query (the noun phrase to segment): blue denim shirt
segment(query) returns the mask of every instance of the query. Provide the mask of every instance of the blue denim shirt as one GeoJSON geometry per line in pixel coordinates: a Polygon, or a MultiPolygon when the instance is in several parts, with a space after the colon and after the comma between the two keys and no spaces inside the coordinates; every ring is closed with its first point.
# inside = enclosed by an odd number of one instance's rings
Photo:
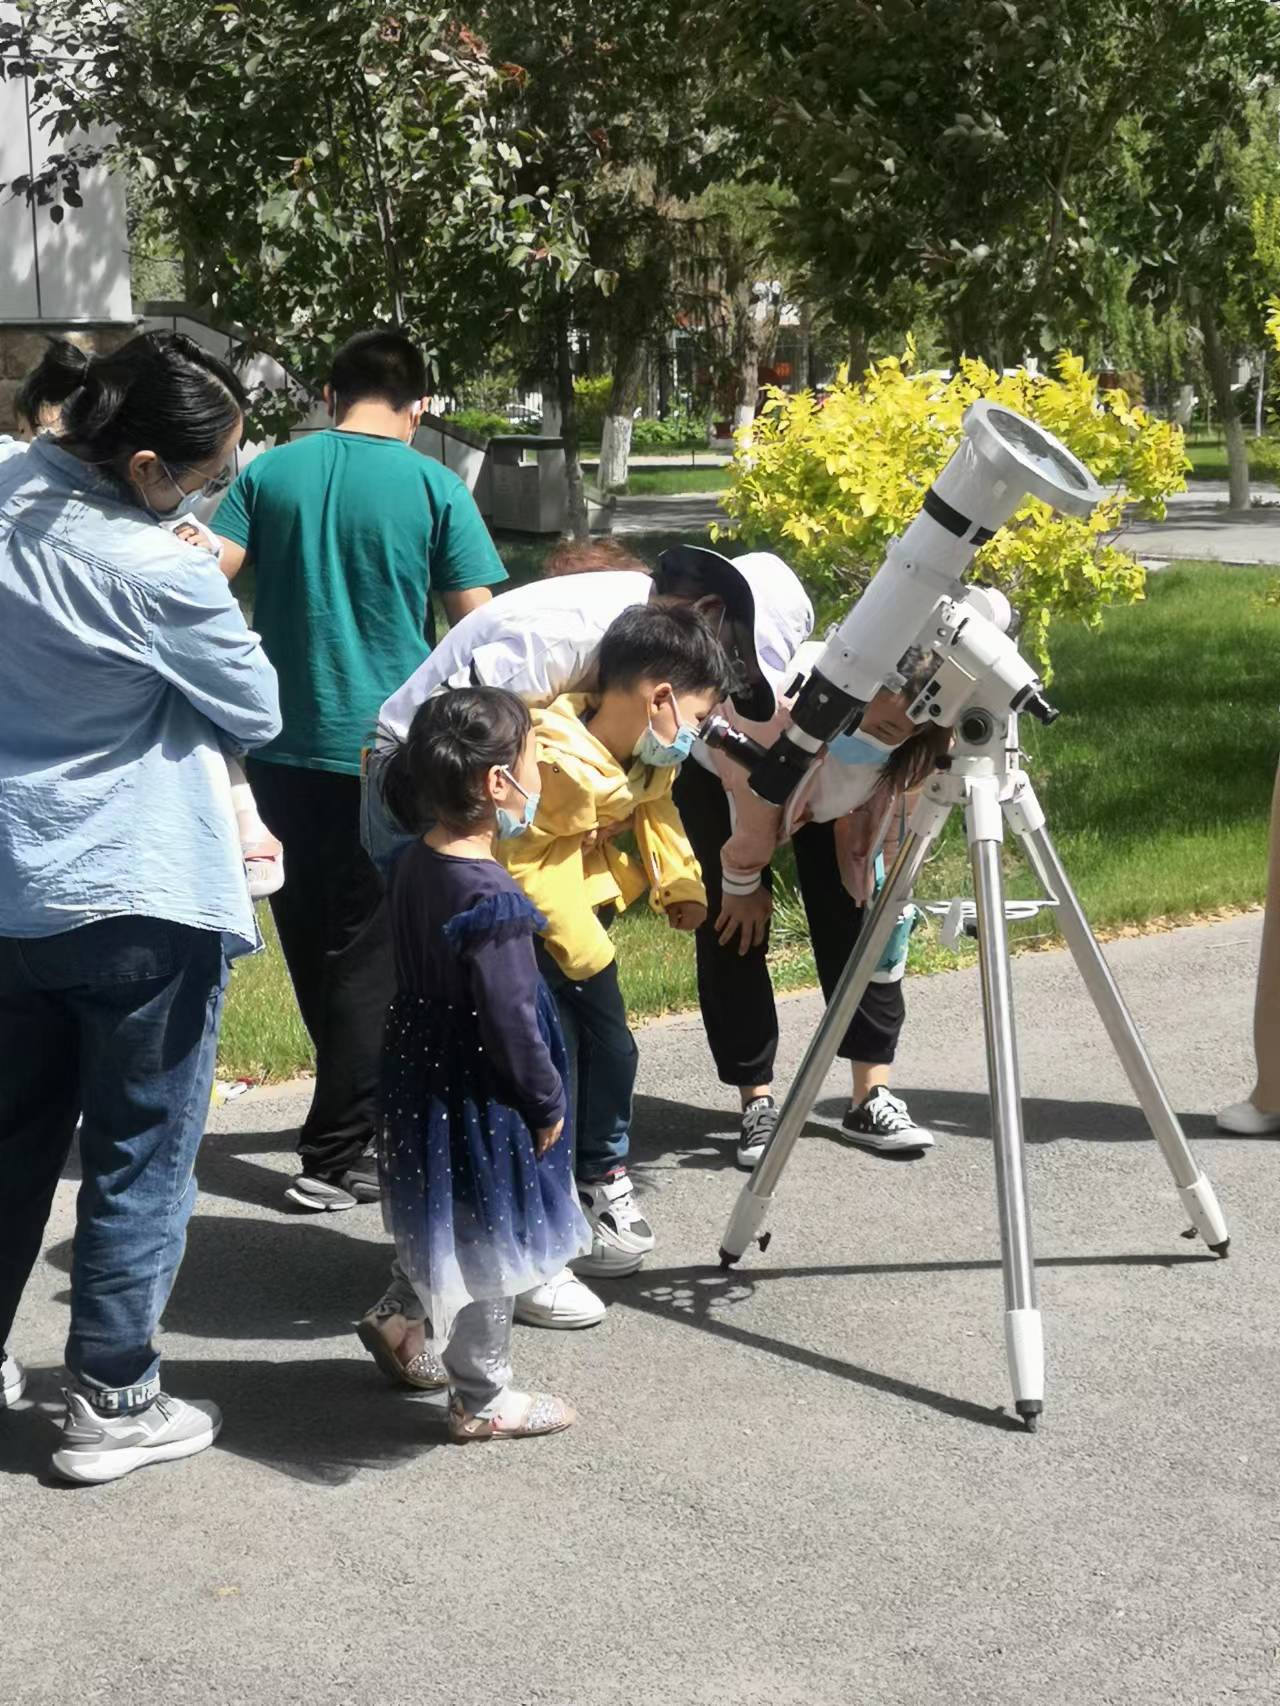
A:
{"type": "Polygon", "coordinates": [[[43,438],[30,446],[0,445],[0,937],[44,937],[114,916],[143,915],[222,932],[229,956],[253,948],[258,940],[237,838],[224,754],[264,744],[280,731],[276,676],[211,553],[184,544],[131,503],[115,483],[43,438]]]}

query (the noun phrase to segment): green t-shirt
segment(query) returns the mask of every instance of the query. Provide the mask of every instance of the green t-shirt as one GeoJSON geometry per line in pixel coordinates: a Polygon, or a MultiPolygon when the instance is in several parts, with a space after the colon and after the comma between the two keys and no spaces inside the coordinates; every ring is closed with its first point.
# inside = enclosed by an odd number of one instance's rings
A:
{"type": "Polygon", "coordinates": [[[279,677],[283,725],[281,736],[253,756],[289,765],[358,775],[361,750],[370,741],[380,706],[429,656],[430,594],[501,583],[507,576],[472,497],[458,476],[395,439],[328,428],[258,455],[235,480],[212,520],[214,531],[248,550],[256,574],[255,625],[279,677]]]}

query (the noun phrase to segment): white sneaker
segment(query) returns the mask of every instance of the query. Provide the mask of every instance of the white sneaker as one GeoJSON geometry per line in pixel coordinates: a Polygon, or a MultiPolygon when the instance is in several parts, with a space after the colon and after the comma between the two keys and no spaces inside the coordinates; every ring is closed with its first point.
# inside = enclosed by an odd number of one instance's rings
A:
{"type": "Polygon", "coordinates": [[[739,1140],[736,1151],[736,1164],[744,1170],[752,1170],[763,1154],[777,1125],[780,1112],[772,1096],[766,1095],[752,1099],[743,1111],[739,1140]]]}
{"type": "Polygon", "coordinates": [[[515,1320],[522,1324],[551,1329],[576,1329],[592,1327],[603,1321],[606,1313],[604,1302],[567,1268],[515,1299],[515,1320]]]}
{"type": "Polygon", "coordinates": [[[880,1153],[918,1152],[934,1147],[934,1138],[928,1130],[915,1125],[904,1102],[881,1085],[869,1093],[860,1104],[850,1107],[843,1119],[842,1128],[858,1144],[880,1153]]]}
{"type": "Polygon", "coordinates": [[[1262,1136],[1280,1133],[1280,1113],[1267,1113],[1257,1108],[1251,1100],[1247,1099],[1221,1109],[1216,1116],[1216,1123],[1219,1129],[1239,1135],[1252,1136],[1262,1136]]]}
{"type": "Polygon", "coordinates": [[[580,1201],[593,1235],[592,1251],[572,1264],[576,1273],[594,1277],[620,1277],[636,1271],[655,1244],[654,1234],[638,1208],[629,1176],[625,1167],[617,1167],[604,1179],[578,1184],[580,1201]]]}
{"type": "Polygon", "coordinates": [[[20,1362],[6,1353],[0,1359],[0,1409],[17,1403],[21,1399],[26,1387],[26,1371],[20,1362]]]}
{"type": "Polygon", "coordinates": [[[73,1482],[97,1484],[117,1479],[147,1464],[189,1457],[212,1445],[221,1427],[221,1413],[213,1403],[192,1404],[162,1393],[141,1412],[116,1416],[102,1415],[80,1392],[65,1390],[67,1410],[59,1448],[52,1457],[54,1471],[73,1482]]]}

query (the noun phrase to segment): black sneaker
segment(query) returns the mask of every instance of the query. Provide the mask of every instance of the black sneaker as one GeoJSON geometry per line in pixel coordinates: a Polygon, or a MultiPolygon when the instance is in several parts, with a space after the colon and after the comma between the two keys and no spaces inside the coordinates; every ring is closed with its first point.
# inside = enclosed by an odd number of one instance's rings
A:
{"type": "Polygon", "coordinates": [[[738,1167],[749,1171],[753,1170],[768,1144],[777,1125],[780,1111],[769,1094],[752,1099],[743,1110],[736,1160],[738,1167]]]}
{"type": "Polygon", "coordinates": [[[930,1131],[914,1124],[905,1103],[881,1085],[872,1090],[861,1103],[849,1108],[842,1122],[843,1130],[859,1145],[884,1154],[920,1153],[934,1146],[934,1138],[930,1131]]]}
{"type": "Polygon", "coordinates": [[[351,1167],[328,1173],[304,1171],[297,1176],[286,1190],[285,1197],[304,1208],[314,1211],[337,1211],[380,1200],[381,1192],[374,1152],[370,1149],[351,1167]]]}

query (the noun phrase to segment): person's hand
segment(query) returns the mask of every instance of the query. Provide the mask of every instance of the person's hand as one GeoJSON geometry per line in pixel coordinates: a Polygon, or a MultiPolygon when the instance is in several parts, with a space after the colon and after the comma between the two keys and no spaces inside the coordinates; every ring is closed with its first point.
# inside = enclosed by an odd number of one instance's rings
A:
{"type": "Polygon", "coordinates": [[[591,853],[598,847],[606,845],[628,830],[632,827],[632,819],[628,817],[616,822],[598,825],[584,836],[581,850],[584,855],[591,853]]]}
{"type": "Polygon", "coordinates": [[[699,903],[687,901],[674,904],[666,909],[666,915],[670,927],[683,932],[694,932],[707,920],[707,908],[699,903]]]}
{"type": "Polygon", "coordinates": [[[537,1129],[534,1134],[536,1157],[541,1158],[561,1139],[564,1129],[565,1119],[561,1118],[554,1125],[537,1129]]]}
{"type": "Polygon", "coordinates": [[[773,908],[771,894],[762,886],[747,895],[727,895],[715,924],[720,946],[728,947],[737,935],[739,943],[738,951],[741,957],[764,943],[773,908]]]}

